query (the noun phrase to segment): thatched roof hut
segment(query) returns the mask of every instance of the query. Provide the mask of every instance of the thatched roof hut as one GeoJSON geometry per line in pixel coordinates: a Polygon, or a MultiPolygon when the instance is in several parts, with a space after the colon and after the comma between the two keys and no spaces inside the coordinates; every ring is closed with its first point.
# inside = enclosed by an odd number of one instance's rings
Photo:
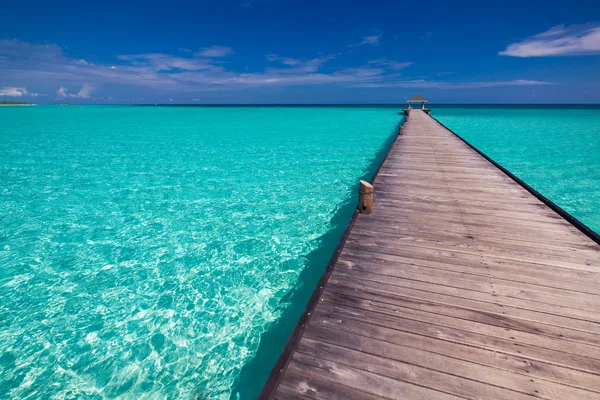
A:
{"type": "Polygon", "coordinates": [[[409,108],[412,108],[412,103],[415,102],[420,102],[421,104],[421,109],[424,109],[425,107],[425,103],[429,100],[426,100],[423,96],[417,95],[407,100],[407,101],[409,104],[409,108]]]}

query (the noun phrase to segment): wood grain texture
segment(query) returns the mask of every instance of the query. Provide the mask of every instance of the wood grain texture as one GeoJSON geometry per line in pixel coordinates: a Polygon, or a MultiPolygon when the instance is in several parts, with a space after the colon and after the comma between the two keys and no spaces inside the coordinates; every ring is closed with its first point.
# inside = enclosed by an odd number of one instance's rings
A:
{"type": "Polygon", "coordinates": [[[272,398],[279,399],[525,399],[600,399],[600,246],[582,232],[421,110],[412,110],[376,179],[372,214],[358,216],[311,317],[272,398]]]}

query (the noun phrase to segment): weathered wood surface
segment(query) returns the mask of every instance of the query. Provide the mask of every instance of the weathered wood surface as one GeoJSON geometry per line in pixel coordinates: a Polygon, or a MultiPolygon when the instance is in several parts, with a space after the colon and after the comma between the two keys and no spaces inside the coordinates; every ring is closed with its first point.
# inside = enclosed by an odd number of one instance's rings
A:
{"type": "Polygon", "coordinates": [[[398,137],[375,182],[375,198],[372,215],[359,215],[319,302],[273,397],[277,399],[560,399],[600,399],[600,247],[422,111],[412,110],[402,136],[398,137]]]}

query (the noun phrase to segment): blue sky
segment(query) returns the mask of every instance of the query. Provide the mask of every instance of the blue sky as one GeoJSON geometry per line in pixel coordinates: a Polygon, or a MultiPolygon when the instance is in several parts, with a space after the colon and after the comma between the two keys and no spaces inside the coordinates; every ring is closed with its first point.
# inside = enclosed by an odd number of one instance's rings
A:
{"type": "Polygon", "coordinates": [[[423,2],[379,1],[220,0],[188,2],[93,2],[59,1],[4,2],[0,16],[0,100],[22,100],[45,104],[60,101],[90,103],[397,103],[417,92],[440,103],[600,103],[600,3],[596,1],[575,1],[552,4],[546,1],[458,2],[428,0],[423,2]]]}

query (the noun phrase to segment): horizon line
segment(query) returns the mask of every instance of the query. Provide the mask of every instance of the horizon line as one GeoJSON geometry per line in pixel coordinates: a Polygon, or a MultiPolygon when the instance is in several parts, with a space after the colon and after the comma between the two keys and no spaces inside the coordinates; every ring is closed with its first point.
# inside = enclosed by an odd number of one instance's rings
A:
{"type": "MultiPolygon", "coordinates": [[[[252,107],[261,106],[404,106],[407,104],[403,102],[401,103],[71,103],[67,104],[63,103],[29,103],[24,105],[43,105],[66,106],[113,106],[117,105],[128,106],[248,106],[252,107]]],[[[477,106],[494,105],[536,106],[534,105],[555,106],[567,105],[572,106],[600,106],[600,103],[499,103],[461,103],[463,102],[452,103],[448,102],[444,103],[430,103],[426,108],[430,108],[430,105],[435,106],[444,106],[467,105],[477,106]]],[[[413,108],[418,109],[419,107],[413,108]]]]}

